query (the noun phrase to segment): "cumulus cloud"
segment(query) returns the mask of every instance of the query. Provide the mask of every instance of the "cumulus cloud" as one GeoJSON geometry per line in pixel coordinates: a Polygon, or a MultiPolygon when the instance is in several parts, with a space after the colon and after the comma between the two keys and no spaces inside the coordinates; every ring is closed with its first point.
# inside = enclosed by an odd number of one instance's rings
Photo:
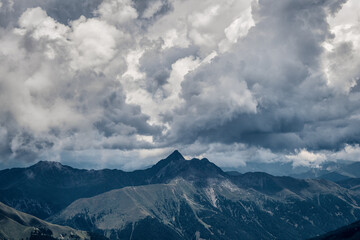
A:
{"type": "Polygon", "coordinates": [[[360,3],[356,1],[348,1],[335,16],[329,16],[328,19],[333,37],[324,42],[324,46],[326,50],[324,60],[323,59],[326,76],[327,74],[328,85],[335,89],[335,91],[340,92],[347,93],[357,86],[359,79],[360,73],[359,69],[360,65],[360,61],[358,57],[360,53],[360,22],[358,14],[354,13],[359,11],[360,7],[360,3]]]}
{"type": "Polygon", "coordinates": [[[313,165],[313,167],[319,167],[320,164],[326,160],[326,158],[325,154],[320,153],[316,153],[310,152],[305,149],[300,149],[295,152],[295,154],[291,155],[287,155],[286,157],[290,159],[294,162],[294,166],[302,165],[309,166],[313,165]]]}
{"type": "Polygon", "coordinates": [[[327,159],[353,159],[360,140],[360,110],[357,103],[359,99],[360,54],[358,12],[360,5],[354,0],[337,0],[321,1],[305,0],[259,1],[211,0],[201,1],[157,0],[145,1],[139,0],[23,1],[2,0],[0,6],[0,155],[2,166],[10,162],[35,161],[41,158],[69,161],[73,159],[87,159],[94,166],[115,165],[117,156],[126,160],[117,160],[122,167],[129,169],[143,166],[173,148],[183,149],[189,156],[210,155],[217,164],[227,167],[243,165],[250,161],[269,162],[291,162],[295,165],[315,166],[327,159]],[[100,163],[89,155],[100,156],[100,163]]]}
{"type": "Polygon", "coordinates": [[[353,111],[357,111],[354,100],[357,93],[338,95],[328,84],[328,79],[322,68],[322,57],[324,53],[323,43],[333,36],[326,19],[341,7],[342,1],[317,2],[309,1],[280,1],[275,4],[268,1],[253,2],[252,10],[255,26],[250,29],[248,34],[234,45],[230,52],[222,54],[213,59],[208,65],[200,67],[186,77],[182,84],[182,95],[186,102],[183,111],[176,109],[178,115],[172,119],[172,131],[169,137],[180,136],[190,142],[200,139],[205,142],[243,143],[271,149],[275,151],[292,150],[302,148],[317,150],[341,148],[345,142],[358,142],[358,121],[351,117],[353,111]],[[233,90],[237,95],[238,102],[233,100],[233,90]],[[228,82],[228,86],[221,87],[228,82]],[[206,101],[202,101],[202,95],[206,101]],[[347,109],[342,108],[345,104],[347,109]],[[208,89],[213,87],[214,91],[208,89]]]}
{"type": "Polygon", "coordinates": [[[40,155],[48,152],[65,150],[115,148],[119,149],[148,148],[151,144],[138,139],[136,135],[157,135],[162,128],[147,123],[149,117],[141,112],[140,106],[125,103],[125,94],[121,85],[116,76],[124,72],[126,68],[124,56],[128,50],[119,47],[129,43],[129,37],[121,30],[101,19],[80,17],[66,25],[61,23],[50,17],[41,7],[27,9],[20,17],[18,21],[18,27],[13,29],[2,29],[1,42],[2,65],[1,70],[1,122],[4,129],[2,137],[7,139],[6,146],[2,147],[2,160],[25,158],[32,161],[40,155]]]}
{"type": "Polygon", "coordinates": [[[117,0],[119,1],[105,0],[107,1],[103,1],[95,12],[103,19],[104,19],[108,22],[115,25],[122,25],[131,21],[132,20],[136,19],[138,16],[136,9],[134,9],[133,4],[130,0],[117,0]]]}

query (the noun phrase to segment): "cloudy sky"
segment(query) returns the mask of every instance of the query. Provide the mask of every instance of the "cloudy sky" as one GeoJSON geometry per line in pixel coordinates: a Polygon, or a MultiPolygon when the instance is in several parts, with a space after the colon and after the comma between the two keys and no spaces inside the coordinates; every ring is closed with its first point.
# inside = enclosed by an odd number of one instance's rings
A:
{"type": "Polygon", "coordinates": [[[149,166],[176,149],[189,157],[206,157],[223,167],[242,167],[247,161],[268,162],[290,162],[295,166],[317,166],[325,160],[360,160],[360,11],[360,0],[206,0],[202,1],[174,0],[0,0],[0,168],[29,165],[39,160],[52,160],[86,168],[115,167],[130,170],[149,166]]]}

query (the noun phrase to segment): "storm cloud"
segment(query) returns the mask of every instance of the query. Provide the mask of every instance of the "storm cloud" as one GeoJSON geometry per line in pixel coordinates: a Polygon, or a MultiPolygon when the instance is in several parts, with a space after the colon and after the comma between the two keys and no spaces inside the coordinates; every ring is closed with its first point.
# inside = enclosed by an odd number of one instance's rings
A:
{"type": "Polygon", "coordinates": [[[328,159],[340,159],[353,160],[360,144],[360,90],[358,83],[360,76],[360,24],[357,16],[360,6],[356,0],[283,0],[279,1],[261,0],[186,1],[174,0],[124,0],[40,1],[1,0],[0,8],[0,166],[14,166],[45,159],[78,163],[93,167],[120,166],[126,170],[150,165],[160,156],[176,148],[191,156],[207,156],[221,166],[238,167],[249,161],[271,161],[292,162],[296,165],[315,165],[328,159]]]}

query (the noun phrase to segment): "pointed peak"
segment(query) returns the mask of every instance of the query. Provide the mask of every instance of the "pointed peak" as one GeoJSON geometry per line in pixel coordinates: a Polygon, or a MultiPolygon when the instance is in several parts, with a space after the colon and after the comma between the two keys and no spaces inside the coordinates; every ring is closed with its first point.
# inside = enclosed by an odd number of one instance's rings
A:
{"type": "Polygon", "coordinates": [[[169,156],[165,159],[174,161],[179,160],[185,160],[185,159],[182,155],[178,150],[175,150],[174,152],[169,155],[169,156]]]}
{"type": "Polygon", "coordinates": [[[60,169],[64,166],[59,162],[51,161],[39,161],[39,162],[32,166],[30,167],[33,168],[37,168],[44,169],[55,168],[60,169]]]}

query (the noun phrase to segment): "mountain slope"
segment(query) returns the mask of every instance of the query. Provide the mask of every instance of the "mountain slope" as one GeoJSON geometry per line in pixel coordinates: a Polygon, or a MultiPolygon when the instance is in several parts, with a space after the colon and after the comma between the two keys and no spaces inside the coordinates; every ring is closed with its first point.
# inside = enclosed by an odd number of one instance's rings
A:
{"type": "Polygon", "coordinates": [[[353,178],[360,178],[360,162],[357,162],[343,166],[339,172],[340,173],[349,176],[353,178]]]}
{"type": "Polygon", "coordinates": [[[11,208],[0,202],[0,239],[16,240],[21,239],[45,239],[44,237],[48,237],[46,239],[90,239],[90,236],[85,232],[73,229],[69,227],[65,227],[49,223],[27,214],[23,213],[11,208]]]}
{"type": "Polygon", "coordinates": [[[348,179],[337,182],[337,184],[338,184],[343,187],[359,193],[360,193],[360,178],[350,178],[352,179],[348,179]]]}
{"type": "Polygon", "coordinates": [[[360,239],[360,221],[356,221],[358,222],[355,222],[346,226],[340,228],[336,230],[314,238],[308,239],[311,240],[340,240],[338,239],[347,240],[356,240],[360,239]]]}
{"type": "Polygon", "coordinates": [[[337,172],[331,172],[320,176],[319,179],[324,179],[335,182],[341,181],[349,179],[351,179],[351,177],[341,174],[337,172]]]}
{"type": "MultiPolygon", "coordinates": [[[[55,223],[62,224],[85,230],[99,232],[112,239],[137,239],[138,234],[149,235],[154,234],[152,226],[156,226],[173,239],[194,239],[196,234],[205,239],[302,239],[327,232],[341,225],[360,219],[359,197],[333,183],[327,181],[307,180],[293,180],[300,181],[299,186],[285,178],[281,179],[268,175],[254,185],[238,185],[228,179],[216,178],[207,178],[207,183],[200,186],[193,181],[177,178],[166,184],[156,184],[118,189],[90,198],[77,200],[59,214],[49,219],[55,223]],[[271,191],[263,190],[272,185],[271,191]],[[269,182],[269,177],[274,178],[269,182]]],[[[148,239],[169,239],[160,234],[148,239]]],[[[255,177],[248,174],[248,182],[255,177]]]]}
{"type": "Polygon", "coordinates": [[[45,218],[51,215],[65,207],[73,201],[79,198],[93,196],[112,189],[121,187],[126,180],[126,176],[122,171],[116,170],[114,171],[110,170],[92,171],[76,169],[53,162],[40,162],[28,168],[7,169],[0,172],[0,200],[8,205],[17,209],[31,214],[41,218],[45,218]]]}

